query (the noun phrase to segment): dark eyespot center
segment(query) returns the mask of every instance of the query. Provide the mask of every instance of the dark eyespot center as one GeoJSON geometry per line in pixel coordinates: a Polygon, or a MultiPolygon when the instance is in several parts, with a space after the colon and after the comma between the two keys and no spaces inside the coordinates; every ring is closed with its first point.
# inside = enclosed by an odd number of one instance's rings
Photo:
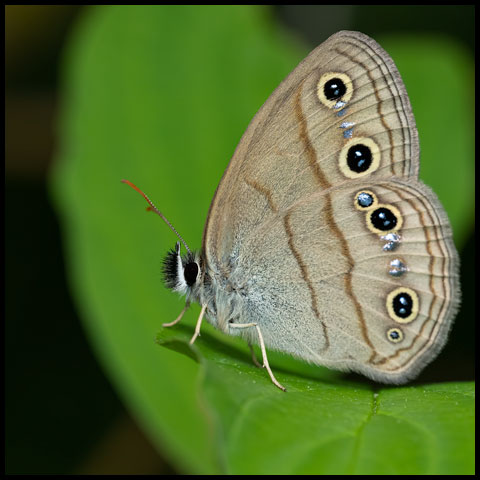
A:
{"type": "Polygon", "coordinates": [[[411,315],[413,306],[413,299],[407,292],[402,292],[394,297],[393,302],[393,309],[396,315],[402,318],[406,318],[411,315]]]}
{"type": "Polygon", "coordinates": [[[361,173],[367,171],[370,167],[372,163],[372,154],[371,149],[367,146],[363,144],[359,143],[350,147],[347,153],[347,164],[350,169],[351,170],[357,173],[361,173]]]}
{"type": "Polygon", "coordinates": [[[389,333],[391,339],[395,340],[399,338],[400,336],[399,332],[395,330],[394,330],[390,332],[390,335],[389,333]]]}
{"type": "Polygon", "coordinates": [[[403,333],[400,329],[396,328],[392,328],[388,330],[387,335],[390,341],[394,343],[397,343],[403,340],[403,333]]]}
{"type": "Polygon", "coordinates": [[[345,83],[339,78],[332,78],[325,83],[324,88],[324,94],[327,100],[336,100],[342,97],[346,94],[347,89],[345,83]]]}
{"type": "Polygon", "coordinates": [[[185,265],[184,270],[184,274],[185,280],[188,286],[191,286],[195,284],[198,274],[199,268],[197,263],[195,262],[190,262],[185,265]]]}
{"type": "Polygon", "coordinates": [[[381,207],[374,210],[371,214],[370,219],[373,226],[377,229],[383,231],[387,231],[393,229],[397,224],[397,218],[393,212],[387,208],[381,207]]]}

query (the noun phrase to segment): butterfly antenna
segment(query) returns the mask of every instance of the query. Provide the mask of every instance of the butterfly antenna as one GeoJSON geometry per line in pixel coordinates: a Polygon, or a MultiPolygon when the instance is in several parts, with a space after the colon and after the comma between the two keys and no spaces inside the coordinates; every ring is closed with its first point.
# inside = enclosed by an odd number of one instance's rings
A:
{"type": "Polygon", "coordinates": [[[122,178],[121,182],[127,184],[143,196],[148,203],[149,203],[150,207],[147,207],[147,210],[152,211],[159,215],[165,222],[173,232],[174,232],[184,245],[189,254],[191,254],[191,251],[186,243],[180,234],[176,230],[173,226],[166,218],[157,208],[149,198],[146,194],[130,181],[123,179],[122,178]]]}

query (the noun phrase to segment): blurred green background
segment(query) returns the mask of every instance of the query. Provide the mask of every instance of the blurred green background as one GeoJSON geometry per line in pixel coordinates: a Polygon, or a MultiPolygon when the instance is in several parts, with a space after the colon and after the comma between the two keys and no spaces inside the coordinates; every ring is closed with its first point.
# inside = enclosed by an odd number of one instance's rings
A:
{"type": "MultiPolygon", "coordinates": [[[[118,395],[110,382],[122,383],[109,369],[105,375],[106,354],[100,339],[96,339],[90,307],[72,301],[70,282],[73,250],[67,250],[60,233],[65,231],[70,205],[64,205],[64,216],[60,219],[52,205],[52,193],[47,185],[55,158],[59,157],[61,135],[71,134],[76,124],[62,109],[65,97],[81,112],[84,106],[80,95],[73,104],[68,90],[83,79],[69,77],[82,50],[79,44],[103,45],[102,27],[108,28],[108,8],[68,6],[6,6],[6,343],[6,473],[183,473],[190,469],[171,457],[171,447],[143,433],[146,419],[133,414],[124,402],[129,394],[118,395]],[[64,119],[69,120],[70,132],[65,131],[64,119]]],[[[260,81],[247,70],[235,79],[235,97],[244,106],[231,118],[221,118],[232,131],[233,138],[218,138],[216,145],[202,143],[202,134],[208,130],[210,112],[208,106],[216,92],[205,87],[205,96],[192,105],[179,104],[185,111],[184,123],[170,123],[152,103],[149,117],[133,118],[118,135],[141,129],[156,147],[123,152],[113,143],[104,155],[119,157],[119,179],[129,174],[128,162],[141,158],[144,165],[141,178],[132,178],[156,201],[192,245],[199,248],[201,231],[210,199],[217,184],[230,157],[219,158],[220,152],[232,152],[252,115],[284,76],[307,52],[340,29],[359,30],[377,39],[386,49],[401,42],[404,47],[394,58],[407,85],[419,127],[422,150],[421,178],[434,178],[436,170],[446,171],[434,160],[447,152],[456,174],[443,173],[449,180],[433,185],[452,218],[457,246],[462,257],[462,304],[449,343],[436,362],[422,373],[422,382],[474,379],[473,292],[474,225],[473,220],[473,109],[454,134],[439,126],[434,141],[427,140],[429,114],[441,115],[443,102],[453,109],[466,98],[473,100],[474,6],[283,6],[265,8],[256,6],[242,13],[252,25],[262,24],[270,36],[288,45],[276,61],[278,80],[256,88],[260,81]],[[426,39],[421,48],[430,44],[432,68],[440,67],[438,84],[409,84],[408,78],[415,73],[415,56],[419,35],[426,39]],[[441,78],[450,76],[449,65],[436,60],[444,55],[456,59],[466,81],[450,90],[443,90],[441,78]],[[148,163],[161,159],[164,178],[149,175],[148,163]],[[213,158],[208,168],[189,156],[191,143],[199,149],[198,158],[213,158]],[[195,124],[195,115],[188,116],[189,109],[204,109],[204,122],[195,124]],[[169,142],[177,145],[177,158],[164,158],[163,152],[169,152],[169,142]],[[471,151],[471,165],[458,165],[458,158],[471,151]],[[180,213],[191,206],[193,214],[189,219],[180,213]],[[185,136],[184,144],[177,139],[179,130],[185,136]],[[466,138],[459,146],[456,139],[466,138]]],[[[143,213],[141,199],[123,185],[116,199],[106,195],[97,211],[109,210],[113,216],[127,222],[134,218],[140,223],[124,227],[138,231],[135,248],[142,251],[144,262],[158,272],[163,254],[175,241],[158,219],[143,213]]],[[[118,32],[119,58],[128,57],[128,35],[137,35],[158,51],[158,64],[152,68],[177,102],[175,87],[181,74],[201,81],[202,57],[197,57],[198,71],[182,72],[182,60],[168,57],[182,43],[174,36],[181,28],[177,13],[161,6],[162,34],[176,43],[150,43],[149,28],[131,14],[131,29],[118,32]],[[179,69],[163,79],[162,64],[175,61],[179,69]]],[[[218,74],[227,77],[239,61],[263,64],[268,47],[255,42],[255,36],[231,39],[227,30],[223,45],[208,44],[209,31],[222,32],[222,14],[228,15],[228,8],[207,12],[196,34],[206,46],[205,57],[221,57],[218,74]],[[229,48],[248,40],[245,50],[252,59],[228,58],[229,48]]],[[[98,75],[113,78],[111,90],[135,111],[140,93],[129,91],[131,71],[102,72],[99,68],[98,75]]],[[[172,311],[181,310],[181,302],[163,289],[159,276],[135,279],[139,291],[156,292],[172,311]]],[[[98,175],[83,178],[86,203],[89,191],[95,191],[95,202],[103,188],[103,164],[98,164],[98,175]]],[[[113,107],[95,91],[82,93],[96,96],[100,120],[107,122],[113,107]]],[[[182,14],[192,23],[200,13],[187,7],[182,14]]],[[[165,312],[161,307],[151,333],[152,340],[165,312]]],[[[119,258],[124,266],[134,272],[130,258],[119,258]]],[[[181,396],[189,393],[180,391],[171,401],[181,403],[181,396]]],[[[102,135],[101,129],[94,129],[92,120],[91,136],[102,135]]],[[[139,176],[138,164],[130,170],[139,176]]],[[[153,86],[145,79],[145,91],[153,86]]],[[[85,207],[95,212],[96,204],[85,207]]]]}

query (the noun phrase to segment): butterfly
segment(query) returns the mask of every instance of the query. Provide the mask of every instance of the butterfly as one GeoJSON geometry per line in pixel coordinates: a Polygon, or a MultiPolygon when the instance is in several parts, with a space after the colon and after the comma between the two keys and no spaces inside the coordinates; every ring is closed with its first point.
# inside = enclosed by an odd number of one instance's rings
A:
{"type": "Polygon", "coordinates": [[[197,339],[204,318],[224,333],[242,337],[250,344],[260,344],[264,366],[275,386],[285,390],[270,368],[265,347],[286,353],[309,362],[338,370],[359,372],[379,382],[401,384],[415,377],[439,352],[446,341],[460,298],[458,259],[447,215],[434,192],[419,180],[419,139],[407,91],[393,61],[376,41],[359,32],[341,31],[331,36],[307,56],[276,89],[254,117],[243,136],[221,180],[210,206],[199,253],[191,251],[184,240],[145,194],[131,182],[123,180],[144,196],[154,211],[164,219],[180,239],[163,261],[166,286],[186,297],[186,305],[176,320],[163,326],[178,324],[192,302],[199,302],[201,310],[191,342],[197,339]],[[187,251],[181,254],[181,242],[187,251]]]}

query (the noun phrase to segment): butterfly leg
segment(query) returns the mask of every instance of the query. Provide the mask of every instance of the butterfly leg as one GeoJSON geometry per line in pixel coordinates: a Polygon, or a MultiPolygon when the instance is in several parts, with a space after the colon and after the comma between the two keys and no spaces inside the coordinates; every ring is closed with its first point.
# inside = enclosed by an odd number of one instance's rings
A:
{"type": "Polygon", "coordinates": [[[259,338],[260,347],[262,352],[263,365],[266,369],[273,383],[279,388],[284,391],[287,389],[281,385],[276,379],[269,365],[266,352],[264,341],[259,326],[255,323],[240,324],[230,323],[229,326],[233,328],[246,328],[255,327],[259,338]]]}
{"type": "Polygon", "coordinates": [[[257,359],[252,345],[249,342],[248,345],[250,349],[251,354],[253,363],[259,368],[264,368],[264,365],[260,364],[257,359]]]}
{"type": "Polygon", "coordinates": [[[170,327],[176,324],[181,320],[183,316],[190,306],[190,304],[191,303],[187,302],[184,308],[178,317],[173,321],[169,323],[163,323],[162,326],[165,327],[170,327]]]}
{"type": "Polygon", "coordinates": [[[199,316],[197,321],[194,334],[189,343],[192,344],[193,344],[196,339],[199,335],[200,333],[200,329],[201,325],[207,306],[206,304],[204,305],[203,305],[199,316]]]}

